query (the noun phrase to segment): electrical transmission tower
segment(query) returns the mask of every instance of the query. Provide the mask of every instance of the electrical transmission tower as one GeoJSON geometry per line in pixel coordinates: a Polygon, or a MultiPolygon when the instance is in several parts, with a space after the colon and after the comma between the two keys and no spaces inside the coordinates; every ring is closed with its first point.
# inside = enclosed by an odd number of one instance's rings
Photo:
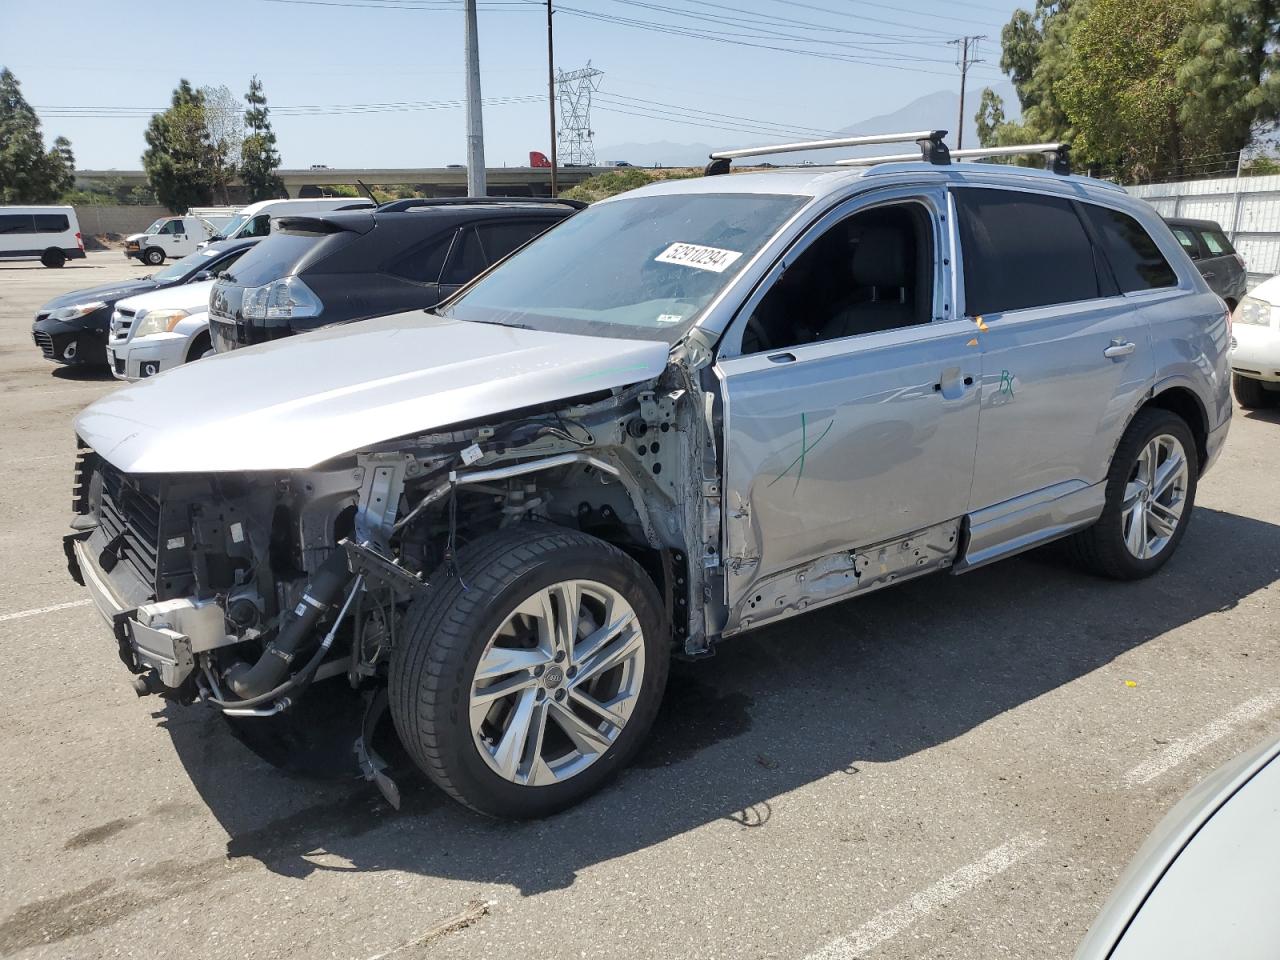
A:
{"type": "Polygon", "coordinates": [[[960,149],[963,145],[963,134],[965,119],[965,99],[966,79],[969,68],[978,63],[984,62],[977,56],[979,42],[988,38],[984,35],[968,35],[948,42],[957,47],[957,65],[960,71],[960,97],[959,118],[956,147],[960,149]]]}
{"type": "Polygon", "coordinates": [[[557,139],[560,161],[566,165],[595,165],[595,158],[590,117],[592,96],[599,88],[603,71],[592,67],[589,60],[586,67],[570,71],[557,70],[556,82],[560,121],[557,139]]]}

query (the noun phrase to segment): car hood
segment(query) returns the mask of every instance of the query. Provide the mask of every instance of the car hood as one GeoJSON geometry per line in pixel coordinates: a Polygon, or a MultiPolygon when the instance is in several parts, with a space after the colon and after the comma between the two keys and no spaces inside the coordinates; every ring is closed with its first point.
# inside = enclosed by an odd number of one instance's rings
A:
{"type": "Polygon", "coordinates": [[[82,289],[57,297],[49,301],[40,308],[40,313],[48,312],[63,307],[99,300],[109,303],[122,298],[156,289],[157,284],[149,278],[139,278],[125,281],[118,281],[94,287],[82,289]]]}
{"type": "Polygon", "coordinates": [[[135,311],[142,310],[153,311],[159,309],[181,309],[194,312],[207,310],[209,295],[215,281],[209,280],[196,283],[182,284],[144,292],[119,301],[117,307],[135,311]]]}
{"type": "Polygon", "coordinates": [[[203,359],[111,393],[86,409],[75,421],[78,436],[117,468],[128,473],[180,473],[301,469],[382,441],[651,379],[665,369],[669,348],[665,342],[624,340],[546,332],[451,320],[415,311],[325,329],[203,359]]]}

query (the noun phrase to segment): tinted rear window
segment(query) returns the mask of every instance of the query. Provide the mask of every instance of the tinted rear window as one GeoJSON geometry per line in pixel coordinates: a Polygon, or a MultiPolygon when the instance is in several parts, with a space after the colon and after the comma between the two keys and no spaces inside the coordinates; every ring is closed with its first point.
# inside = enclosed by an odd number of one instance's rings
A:
{"type": "Polygon", "coordinates": [[[258,286],[297,272],[300,267],[309,265],[320,257],[341,246],[341,238],[352,234],[323,234],[300,232],[276,232],[262,240],[248,251],[235,265],[230,273],[236,284],[243,286],[258,286]]]}
{"type": "Polygon", "coordinates": [[[1199,247],[1195,238],[1191,231],[1187,228],[1176,226],[1171,226],[1171,230],[1173,234],[1186,253],[1193,259],[1199,259],[1200,255],[1199,247]]]}
{"type": "Polygon", "coordinates": [[[36,232],[49,232],[60,233],[69,230],[69,224],[67,216],[62,214],[35,214],[34,219],[36,232]]]}
{"type": "Polygon", "coordinates": [[[1177,285],[1177,276],[1146,229],[1134,218],[1122,212],[1085,202],[1084,208],[1100,238],[1120,290],[1125,293],[1177,285]]]}
{"type": "Polygon", "coordinates": [[[955,189],[962,245],[966,311],[970,316],[1093,299],[1102,295],[1092,245],[1070,201],[1060,197],[981,188],[955,189]]]}
{"type": "Polygon", "coordinates": [[[1201,237],[1210,256],[1230,255],[1235,253],[1234,249],[1230,242],[1222,232],[1217,230],[1201,230],[1201,237]]]}

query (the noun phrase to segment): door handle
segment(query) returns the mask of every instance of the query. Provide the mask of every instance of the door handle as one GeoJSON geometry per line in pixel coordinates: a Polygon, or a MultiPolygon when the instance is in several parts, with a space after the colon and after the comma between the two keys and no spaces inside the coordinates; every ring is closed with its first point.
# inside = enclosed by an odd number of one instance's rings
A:
{"type": "Polygon", "coordinates": [[[1132,342],[1119,339],[1114,339],[1108,347],[1103,350],[1104,357],[1111,359],[1119,359],[1133,353],[1137,346],[1132,342]]]}
{"type": "Polygon", "coordinates": [[[778,364],[794,362],[796,358],[793,353],[787,352],[773,354],[768,356],[768,361],[778,364]]]}
{"type": "Polygon", "coordinates": [[[1216,274],[1212,271],[1202,272],[1202,277],[1207,280],[1215,278],[1216,274]]]}

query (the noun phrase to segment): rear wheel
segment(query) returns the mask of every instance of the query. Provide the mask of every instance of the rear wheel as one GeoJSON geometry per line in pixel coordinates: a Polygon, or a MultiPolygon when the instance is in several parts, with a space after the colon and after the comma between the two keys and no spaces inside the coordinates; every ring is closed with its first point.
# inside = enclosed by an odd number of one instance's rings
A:
{"type": "Polygon", "coordinates": [[[1075,535],[1069,542],[1078,560],[1094,572],[1116,579],[1133,580],[1151,575],[1167,562],[1181,540],[1193,509],[1199,468],[1197,450],[1191,431],[1183,419],[1168,410],[1149,408],[1139,412],[1118,445],[1106,481],[1106,506],[1095,525],[1075,535]]]}
{"type": "Polygon", "coordinates": [[[1233,393],[1238,404],[1244,409],[1256,409],[1269,406],[1274,395],[1265,389],[1262,381],[1233,372],[1232,377],[1233,393]]]}
{"type": "Polygon", "coordinates": [[[63,267],[66,261],[66,255],[61,249],[51,248],[43,252],[41,259],[41,263],[48,268],[59,268],[63,267]]]}
{"type": "Polygon", "coordinates": [[[144,259],[146,263],[153,266],[157,266],[163,264],[165,257],[164,251],[158,248],[152,247],[146,250],[144,254],[144,259]]]}
{"type": "Polygon", "coordinates": [[[633,756],[654,721],[668,674],[669,641],[661,601],[651,580],[631,558],[607,543],[577,531],[522,522],[478,539],[460,555],[456,576],[437,571],[430,594],[411,607],[390,670],[390,704],[396,727],[407,750],[433,781],[460,802],[487,815],[514,818],[541,817],[566,808],[599,788],[633,756]]]}

